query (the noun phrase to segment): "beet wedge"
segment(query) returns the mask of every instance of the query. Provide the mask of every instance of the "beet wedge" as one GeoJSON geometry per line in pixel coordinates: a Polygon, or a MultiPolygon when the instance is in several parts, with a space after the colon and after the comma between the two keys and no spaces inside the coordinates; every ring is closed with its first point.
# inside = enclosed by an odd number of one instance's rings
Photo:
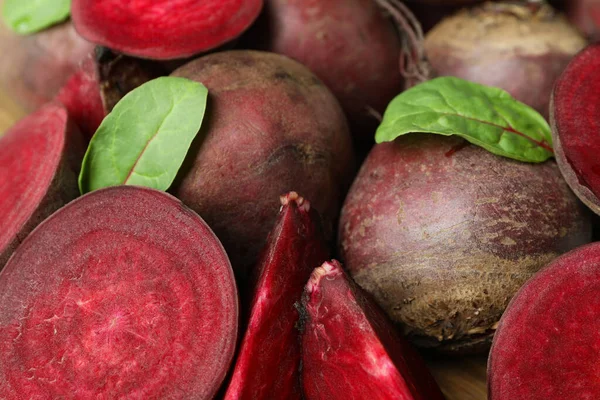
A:
{"type": "Polygon", "coordinates": [[[7,131],[0,139],[0,270],[4,266],[10,256],[31,230],[57,209],[73,199],[79,194],[77,178],[84,151],[82,140],[77,127],[70,121],[65,108],[57,103],[49,103],[23,119],[7,131]]]}
{"type": "Polygon", "coordinates": [[[218,47],[240,36],[257,18],[263,5],[263,0],[152,0],[73,0],[71,10],[73,23],[79,35],[92,42],[126,54],[144,58],[157,59],[175,59],[189,57],[218,47]]]}
{"type": "Polygon", "coordinates": [[[300,376],[300,366],[301,352],[299,331],[295,328],[300,316],[294,304],[300,301],[304,285],[313,269],[328,258],[328,252],[320,225],[320,218],[309,202],[294,192],[281,197],[282,208],[256,271],[259,276],[252,303],[249,325],[242,343],[231,381],[225,396],[225,400],[244,399],[301,399],[300,376]]]}
{"type": "Polygon", "coordinates": [[[172,196],[152,189],[129,186],[117,186],[96,191],[75,200],[48,218],[22,244],[0,275],[0,394],[6,399],[76,399],[212,399],[222,383],[234,354],[238,321],[238,297],[232,269],[222,245],[201,218],[172,196]]]}
{"type": "Polygon", "coordinates": [[[600,399],[600,382],[598,378],[598,360],[600,356],[600,257],[600,243],[594,243],[579,248],[559,257],[526,283],[512,300],[500,321],[493,343],[488,364],[488,388],[490,400],[524,399],[533,400],[600,399]]]}
{"type": "Polygon", "coordinates": [[[306,286],[302,302],[305,320],[303,335],[302,376],[304,392],[307,400],[339,400],[358,399],[381,400],[395,399],[412,400],[435,400],[445,398],[422,360],[406,341],[397,335],[394,329],[383,313],[361,289],[350,280],[337,261],[330,261],[315,269],[306,286]]]}
{"type": "Polygon", "coordinates": [[[550,120],[557,163],[566,181],[578,197],[597,214],[600,214],[600,145],[600,43],[587,47],[574,58],[556,82],[550,108],[550,120]]]}

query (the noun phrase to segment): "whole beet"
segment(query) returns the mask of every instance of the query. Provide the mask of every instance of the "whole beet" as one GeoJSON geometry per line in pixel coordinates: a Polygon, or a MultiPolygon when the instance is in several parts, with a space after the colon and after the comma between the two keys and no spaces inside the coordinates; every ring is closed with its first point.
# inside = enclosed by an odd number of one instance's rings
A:
{"type": "Polygon", "coordinates": [[[293,189],[314,200],[311,204],[322,214],[325,233],[331,239],[335,222],[354,169],[351,139],[343,112],[331,92],[304,66],[286,57],[270,53],[250,51],[228,51],[209,55],[198,59],[175,71],[173,75],[202,82],[209,90],[207,117],[173,189],[174,193],[208,222],[223,243],[239,276],[243,276],[254,263],[276,218],[280,195],[293,189]]]}
{"type": "Polygon", "coordinates": [[[587,213],[563,180],[555,163],[529,164],[500,157],[455,138],[423,134],[413,134],[376,146],[365,161],[349,193],[342,211],[339,234],[340,250],[347,268],[358,284],[372,294],[391,317],[417,345],[454,353],[479,352],[489,346],[498,321],[512,296],[529,277],[558,255],[590,240],[591,232],[587,213]]]}
{"type": "Polygon", "coordinates": [[[487,3],[470,9],[465,9],[442,21],[427,34],[425,42],[427,57],[438,76],[453,76],[492,86],[496,86],[506,90],[515,98],[531,106],[547,118],[551,92],[555,81],[573,56],[585,46],[586,42],[579,32],[549,6],[531,6],[508,3],[487,3]]]}
{"type": "Polygon", "coordinates": [[[600,41],[600,0],[570,0],[568,3],[568,12],[570,20],[589,38],[595,41],[600,41]]]}

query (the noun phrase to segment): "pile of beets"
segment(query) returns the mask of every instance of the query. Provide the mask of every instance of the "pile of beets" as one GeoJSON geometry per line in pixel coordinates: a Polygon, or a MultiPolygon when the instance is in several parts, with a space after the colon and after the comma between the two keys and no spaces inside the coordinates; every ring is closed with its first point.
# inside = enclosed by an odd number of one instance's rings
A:
{"type": "Polygon", "coordinates": [[[116,0],[72,0],[70,20],[28,36],[0,32],[0,86],[30,113],[0,137],[0,399],[374,399],[436,400],[445,398],[420,356],[423,352],[441,357],[491,353],[487,367],[490,400],[599,399],[600,315],[600,244],[591,243],[600,212],[600,43],[600,0],[483,2],[475,0],[116,0]],[[128,93],[151,79],[168,75],[200,82],[209,90],[206,118],[172,186],[165,192],[138,186],[113,186],[79,196],[78,177],[86,147],[106,115],[128,93]],[[547,118],[552,128],[554,159],[535,165],[498,156],[458,138],[419,133],[374,145],[375,128],[390,101],[408,87],[438,76],[453,76],[503,89],[547,118]]]}

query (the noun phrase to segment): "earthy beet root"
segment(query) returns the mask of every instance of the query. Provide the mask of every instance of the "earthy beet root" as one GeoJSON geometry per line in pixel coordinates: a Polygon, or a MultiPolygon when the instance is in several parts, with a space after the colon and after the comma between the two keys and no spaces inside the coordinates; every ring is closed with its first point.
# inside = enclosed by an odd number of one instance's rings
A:
{"type": "Polygon", "coordinates": [[[505,3],[487,3],[480,6],[462,11],[444,20],[428,33],[425,42],[427,56],[437,74],[441,76],[455,76],[472,81],[505,89],[518,100],[530,105],[543,115],[547,117],[549,102],[554,82],[574,55],[586,45],[585,39],[565,19],[548,6],[544,5],[537,7],[505,3]]]}
{"type": "Polygon", "coordinates": [[[68,118],[67,111],[59,103],[49,103],[20,121],[10,129],[0,138],[0,215],[0,270],[12,253],[35,226],[57,209],[73,199],[78,195],[77,177],[84,150],[79,131],[68,118]]]}
{"type": "Polygon", "coordinates": [[[600,215],[600,160],[598,156],[600,148],[600,44],[590,46],[575,57],[558,80],[553,93],[551,107],[551,123],[553,134],[553,139],[558,164],[563,175],[570,186],[580,199],[596,213],[600,215]]]}
{"type": "Polygon", "coordinates": [[[0,27],[0,87],[27,110],[31,111],[53,99],[72,74],[76,72],[80,63],[93,50],[94,45],[81,38],[75,31],[70,23],[65,23],[32,35],[19,36],[0,27]]]}
{"type": "Polygon", "coordinates": [[[351,140],[342,110],[330,91],[305,67],[285,57],[269,53],[249,51],[231,51],[209,55],[196,60],[175,71],[174,75],[202,82],[209,90],[207,117],[173,188],[173,192],[206,220],[223,243],[231,258],[234,270],[242,276],[256,261],[275,219],[281,193],[295,190],[313,200],[312,204],[321,214],[328,239],[333,236],[333,228],[354,168],[351,140]]]}
{"type": "Polygon", "coordinates": [[[319,217],[308,201],[292,192],[281,198],[282,208],[274,228],[270,235],[262,259],[257,266],[259,280],[253,298],[251,315],[249,325],[243,340],[231,382],[225,396],[225,400],[260,399],[301,399],[300,376],[301,342],[296,325],[300,317],[294,305],[300,301],[305,283],[315,267],[322,264],[328,257],[328,251],[321,232],[319,217]]]}
{"type": "Polygon", "coordinates": [[[489,400],[520,399],[537,400],[600,399],[600,384],[597,379],[597,360],[599,355],[600,307],[600,244],[595,243],[577,249],[557,259],[527,282],[511,302],[500,322],[492,348],[488,365],[489,400]]]}
{"type": "MultiPolygon", "coordinates": [[[[419,21],[424,31],[427,32],[431,29],[444,18],[455,13],[466,5],[461,3],[446,2],[441,0],[437,3],[432,3],[425,1],[420,1],[405,1],[406,4],[414,14],[419,21]]],[[[471,3],[484,2],[480,0],[474,0],[469,3],[469,6],[471,3]]]]}
{"type": "Polygon", "coordinates": [[[78,70],[68,81],[58,94],[57,99],[63,103],[68,110],[71,117],[77,124],[86,138],[90,140],[103,119],[123,96],[135,88],[150,80],[166,73],[159,64],[114,53],[107,49],[98,47],[95,51],[87,56],[78,70]]]}
{"type": "Polygon", "coordinates": [[[315,269],[306,286],[303,302],[304,313],[302,369],[303,388],[307,399],[314,400],[381,399],[436,400],[444,398],[439,388],[417,353],[396,332],[381,310],[355,285],[348,278],[337,261],[331,261],[315,269]]]}
{"type": "Polygon", "coordinates": [[[569,16],[572,22],[589,38],[596,41],[600,40],[600,0],[569,0],[569,16]]]}
{"type": "Polygon", "coordinates": [[[186,0],[174,2],[170,0],[157,0],[150,2],[146,0],[133,0],[125,2],[118,0],[74,0],[71,9],[73,22],[78,32],[84,37],[92,42],[129,55],[154,59],[174,59],[187,57],[213,49],[238,37],[252,24],[259,14],[264,0],[206,0],[202,1],[186,0]]]}
{"type": "Polygon", "coordinates": [[[171,196],[153,189],[119,186],[93,192],[74,201],[51,216],[27,238],[0,274],[0,336],[6,339],[0,342],[0,393],[9,398],[51,398],[212,399],[224,378],[234,352],[237,330],[238,307],[236,287],[229,261],[220,243],[202,219],[171,196]]]}
{"type": "Polygon", "coordinates": [[[390,100],[402,90],[402,79],[399,66],[401,47],[399,35],[373,0],[338,0],[326,1],[304,0],[266,0],[265,5],[265,15],[259,20],[252,46],[289,56],[305,65],[312,71],[329,87],[339,100],[349,120],[353,133],[362,141],[372,142],[376,121],[371,115],[371,109],[382,114],[390,100]]]}
{"type": "Polygon", "coordinates": [[[371,151],[347,197],[340,221],[340,250],[348,270],[359,285],[372,294],[393,320],[401,325],[405,334],[419,346],[436,348],[445,352],[477,352],[487,349],[501,315],[512,296],[530,276],[558,255],[591,240],[589,216],[565,183],[555,163],[528,164],[497,156],[457,138],[413,133],[390,143],[379,144],[371,151]]]}

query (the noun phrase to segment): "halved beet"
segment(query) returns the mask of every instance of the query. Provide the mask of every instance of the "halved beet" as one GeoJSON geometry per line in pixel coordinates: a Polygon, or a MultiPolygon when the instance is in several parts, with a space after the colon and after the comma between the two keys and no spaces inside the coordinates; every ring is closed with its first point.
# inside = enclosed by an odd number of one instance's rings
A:
{"type": "Polygon", "coordinates": [[[589,46],[577,55],[571,62],[556,83],[551,101],[550,116],[556,157],[559,168],[571,188],[582,201],[596,213],[600,215],[600,159],[598,155],[600,151],[600,43],[589,46]]]}
{"type": "Polygon", "coordinates": [[[219,388],[233,356],[237,334],[238,302],[232,268],[221,244],[203,220],[171,195],[151,189],[123,185],[93,192],[74,201],[51,216],[28,237],[0,275],[0,380],[0,393],[8,398],[46,398],[211,399],[219,388]]]}
{"type": "Polygon", "coordinates": [[[445,398],[419,355],[396,332],[381,310],[347,276],[338,261],[333,261],[316,268],[306,286],[303,301],[305,323],[303,335],[302,378],[306,398],[310,400],[319,399],[335,400],[360,399],[382,400],[386,399],[435,400],[445,398]]]}
{"type": "Polygon", "coordinates": [[[488,365],[489,400],[518,399],[538,400],[600,399],[600,382],[598,378],[598,359],[600,355],[600,272],[600,243],[594,243],[574,250],[558,258],[524,285],[511,302],[501,320],[495,336],[488,365]]]}
{"type": "Polygon", "coordinates": [[[102,45],[126,54],[153,59],[173,59],[186,57],[213,49],[236,38],[248,28],[259,15],[264,0],[151,0],[132,0],[128,1],[116,0],[74,0],[71,9],[73,22],[78,32],[85,38],[96,44],[102,45]]]}
{"type": "Polygon", "coordinates": [[[77,177],[84,150],[79,131],[69,119],[65,108],[57,103],[49,103],[20,121],[5,133],[0,140],[0,270],[4,265],[10,256],[31,230],[57,209],[79,195],[77,177]]]}
{"type": "Polygon", "coordinates": [[[254,293],[249,325],[242,343],[240,353],[225,398],[226,400],[243,399],[302,399],[302,392],[300,386],[300,367],[301,351],[299,331],[295,328],[300,316],[294,304],[300,301],[305,283],[309,278],[313,269],[328,258],[328,252],[324,237],[320,229],[320,218],[309,202],[293,191],[281,197],[282,208],[256,271],[259,275],[258,284],[254,293]]]}

